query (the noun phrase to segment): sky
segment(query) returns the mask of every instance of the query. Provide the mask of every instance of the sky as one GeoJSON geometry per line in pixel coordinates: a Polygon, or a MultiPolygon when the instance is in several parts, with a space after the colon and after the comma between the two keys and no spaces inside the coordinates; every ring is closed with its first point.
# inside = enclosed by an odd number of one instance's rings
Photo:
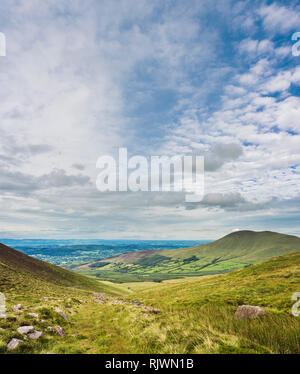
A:
{"type": "Polygon", "coordinates": [[[196,239],[215,239],[239,229],[268,230],[300,235],[300,56],[292,55],[293,34],[300,31],[300,6],[297,1],[165,0],[85,0],[2,0],[0,4],[0,31],[6,36],[6,57],[0,57],[0,237],[11,238],[196,239]],[[97,171],[96,162],[101,155],[116,155],[120,147],[126,147],[130,155],[203,155],[205,160],[205,196],[199,203],[186,203],[183,192],[99,192],[96,187],[97,171]]]}

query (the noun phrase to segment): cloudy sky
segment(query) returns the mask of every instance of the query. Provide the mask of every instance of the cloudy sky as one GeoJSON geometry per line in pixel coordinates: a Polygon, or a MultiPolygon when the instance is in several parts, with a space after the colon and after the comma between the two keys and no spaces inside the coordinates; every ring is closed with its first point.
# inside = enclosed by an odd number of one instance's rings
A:
{"type": "Polygon", "coordinates": [[[20,238],[120,238],[169,239],[214,239],[237,229],[271,230],[300,235],[300,57],[292,56],[292,34],[300,31],[300,8],[298,1],[282,1],[126,0],[2,0],[0,4],[0,31],[6,35],[7,55],[0,60],[0,237],[20,238]],[[99,156],[107,154],[115,155],[120,147],[127,147],[129,155],[165,155],[170,156],[196,153],[205,157],[205,197],[201,203],[185,203],[184,194],[172,192],[100,193],[96,187],[96,161],[99,156]]]}

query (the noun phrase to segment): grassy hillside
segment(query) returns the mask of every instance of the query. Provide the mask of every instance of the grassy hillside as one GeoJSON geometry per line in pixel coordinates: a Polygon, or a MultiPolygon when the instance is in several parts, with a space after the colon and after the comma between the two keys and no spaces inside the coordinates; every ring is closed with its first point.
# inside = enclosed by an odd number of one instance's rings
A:
{"type": "Polygon", "coordinates": [[[39,331],[44,332],[44,336],[37,341],[31,340],[24,341],[20,346],[16,352],[19,353],[28,353],[39,352],[51,345],[55,345],[61,338],[54,334],[47,333],[47,327],[59,325],[67,331],[70,324],[61,317],[55,310],[57,308],[64,311],[69,317],[76,312],[79,305],[89,302],[93,296],[95,292],[104,292],[109,295],[115,295],[120,294],[120,290],[114,287],[69,271],[33,258],[27,256],[4,245],[0,244],[0,292],[4,294],[6,299],[6,318],[0,318],[0,353],[7,352],[6,347],[9,341],[13,338],[22,339],[22,336],[17,332],[17,328],[23,325],[32,325],[39,331]],[[22,304],[22,309],[20,313],[14,312],[11,307],[20,303],[22,304]],[[27,315],[29,313],[38,313],[39,318],[27,315]]]}
{"type": "Polygon", "coordinates": [[[293,253],[272,259],[257,265],[228,274],[166,281],[161,283],[139,283],[122,284],[125,289],[131,288],[133,292],[128,297],[118,298],[119,304],[110,299],[100,305],[90,304],[80,307],[78,313],[74,318],[75,324],[71,330],[73,334],[79,332],[80,342],[75,338],[70,337],[54,348],[54,352],[109,353],[300,353],[300,319],[291,315],[292,300],[290,296],[300,288],[300,253],[293,253]],[[266,308],[269,313],[260,319],[244,321],[235,319],[234,315],[238,306],[243,304],[258,305],[266,308]],[[152,313],[144,309],[143,305],[159,308],[159,313],[152,313]]]}
{"type": "Polygon", "coordinates": [[[7,319],[0,319],[0,352],[7,353],[6,344],[13,338],[22,339],[22,343],[14,353],[205,353],[300,353],[300,320],[289,313],[293,303],[290,298],[294,292],[299,291],[300,281],[300,253],[291,253],[230,274],[172,280],[160,283],[134,283],[115,285],[86,278],[30,258],[1,245],[0,260],[0,291],[6,293],[8,310],[7,319]],[[259,320],[241,321],[234,318],[236,307],[242,304],[249,304],[263,306],[270,312],[259,320]],[[45,334],[38,340],[24,340],[16,329],[23,325],[32,325],[35,329],[45,334]],[[66,337],[60,337],[48,331],[47,326],[58,326],[63,327],[66,337]],[[23,308],[20,314],[11,310],[11,306],[22,302],[23,308]],[[68,321],[64,320],[55,310],[57,307],[67,313],[68,321]],[[38,317],[29,316],[28,313],[38,313],[38,317]]]}
{"type": "Polygon", "coordinates": [[[300,238],[293,236],[270,232],[239,231],[228,235],[214,242],[194,247],[174,250],[168,250],[142,251],[129,253],[78,267],[76,270],[83,274],[94,276],[100,279],[105,279],[118,282],[145,281],[160,281],[168,279],[174,279],[189,276],[220,274],[247,267],[253,264],[263,261],[272,257],[300,250],[300,238]]]}
{"type": "Polygon", "coordinates": [[[0,292],[4,292],[7,294],[23,294],[30,293],[34,291],[36,294],[39,289],[43,293],[45,287],[55,290],[64,287],[69,287],[92,291],[111,291],[109,287],[91,278],[86,277],[61,268],[28,256],[20,252],[10,248],[0,243],[0,292]]]}

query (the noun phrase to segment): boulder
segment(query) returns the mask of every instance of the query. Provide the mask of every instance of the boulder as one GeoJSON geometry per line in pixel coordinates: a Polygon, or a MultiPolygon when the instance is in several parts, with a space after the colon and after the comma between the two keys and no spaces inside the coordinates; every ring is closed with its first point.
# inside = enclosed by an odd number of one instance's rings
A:
{"type": "Polygon", "coordinates": [[[15,338],[14,338],[8,343],[7,348],[7,350],[13,350],[17,348],[18,348],[19,344],[23,341],[15,338]]]}
{"type": "Polygon", "coordinates": [[[18,333],[22,334],[23,335],[30,334],[28,333],[33,333],[35,331],[33,326],[22,326],[17,329],[18,333]]]}
{"type": "Polygon", "coordinates": [[[55,313],[57,313],[63,318],[67,321],[68,319],[67,314],[66,316],[66,312],[65,314],[62,310],[59,309],[54,310],[57,312],[55,313]]]}
{"type": "Polygon", "coordinates": [[[54,332],[58,335],[62,337],[65,337],[65,333],[63,329],[59,326],[55,326],[54,328],[54,332]]]}
{"type": "Polygon", "coordinates": [[[37,331],[32,332],[34,333],[29,334],[29,338],[33,340],[37,340],[38,339],[42,336],[43,336],[43,332],[37,331]]]}
{"type": "Polygon", "coordinates": [[[243,320],[256,318],[264,315],[268,313],[267,312],[264,308],[257,306],[246,305],[242,305],[237,308],[235,315],[236,318],[241,319],[245,319],[243,320]]]}
{"type": "Polygon", "coordinates": [[[11,307],[12,311],[18,313],[22,313],[22,310],[20,309],[24,309],[23,308],[22,304],[18,304],[16,305],[15,305],[11,307]]]}
{"type": "Polygon", "coordinates": [[[114,300],[110,303],[113,305],[116,305],[123,304],[123,301],[119,300],[114,300]]]}
{"type": "Polygon", "coordinates": [[[104,300],[108,298],[107,296],[101,293],[94,293],[94,296],[98,299],[103,299],[104,300]]]}
{"type": "Polygon", "coordinates": [[[63,329],[59,326],[51,327],[50,325],[47,329],[48,331],[56,334],[62,337],[65,337],[65,333],[63,329]]]}
{"type": "Polygon", "coordinates": [[[93,302],[101,304],[105,303],[104,302],[104,300],[102,299],[97,298],[93,299],[93,302]]]}
{"type": "Polygon", "coordinates": [[[154,307],[148,306],[144,306],[143,309],[144,312],[152,313],[156,314],[160,313],[160,309],[154,307]]]}
{"type": "Polygon", "coordinates": [[[27,315],[35,318],[39,318],[39,314],[37,313],[27,313],[27,315]]]}

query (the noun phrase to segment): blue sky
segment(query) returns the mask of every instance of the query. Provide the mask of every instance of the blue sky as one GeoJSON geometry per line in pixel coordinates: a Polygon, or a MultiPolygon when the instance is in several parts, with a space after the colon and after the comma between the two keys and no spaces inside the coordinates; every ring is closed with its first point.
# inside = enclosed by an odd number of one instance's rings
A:
{"type": "Polygon", "coordinates": [[[271,230],[300,235],[299,217],[300,121],[300,57],[292,56],[292,34],[300,31],[300,7],[297,1],[185,1],[105,0],[99,1],[5,0],[0,3],[0,31],[7,36],[7,57],[0,57],[0,237],[84,238],[213,239],[237,229],[271,230]],[[100,193],[96,188],[96,159],[103,154],[115,154],[119,147],[126,147],[131,155],[172,155],[196,153],[205,157],[205,197],[200,204],[186,205],[183,193],[100,193]]]}

